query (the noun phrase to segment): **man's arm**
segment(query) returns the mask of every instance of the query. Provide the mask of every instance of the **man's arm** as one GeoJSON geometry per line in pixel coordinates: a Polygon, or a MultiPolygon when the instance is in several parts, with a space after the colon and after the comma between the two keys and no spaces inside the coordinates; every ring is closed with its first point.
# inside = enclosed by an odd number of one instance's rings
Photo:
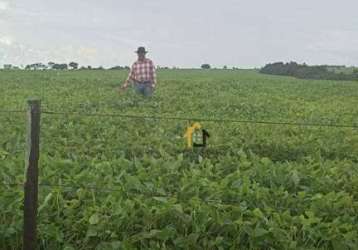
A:
{"type": "Polygon", "coordinates": [[[134,79],[134,65],[132,65],[132,66],[129,73],[127,78],[122,87],[123,88],[127,88],[130,82],[132,82],[134,79]]]}
{"type": "Polygon", "coordinates": [[[152,76],[151,75],[152,80],[151,78],[152,82],[152,86],[154,89],[157,83],[157,79],[156,70],[154,65],[152,62],[151,66],[151,70],[152,76]]]}

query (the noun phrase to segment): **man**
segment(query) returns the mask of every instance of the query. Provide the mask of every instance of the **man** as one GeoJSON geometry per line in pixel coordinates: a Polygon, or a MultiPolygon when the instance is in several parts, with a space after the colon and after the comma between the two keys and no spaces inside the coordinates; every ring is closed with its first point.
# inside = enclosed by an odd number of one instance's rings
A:
{"type": "Polygon", "coordinates": [[[127,88],[130,82],[133,83],[137,93],[139,93],[147,97],[151,96],[156,85],[156,73],[155,68],[153,62],[149,59],[145,57],[147,52],[144,47],[139,47],[136,52],[138,56],[138,60],[132,65],[129,75],[127,79],[121,88],[123,91],[127,88]]]}

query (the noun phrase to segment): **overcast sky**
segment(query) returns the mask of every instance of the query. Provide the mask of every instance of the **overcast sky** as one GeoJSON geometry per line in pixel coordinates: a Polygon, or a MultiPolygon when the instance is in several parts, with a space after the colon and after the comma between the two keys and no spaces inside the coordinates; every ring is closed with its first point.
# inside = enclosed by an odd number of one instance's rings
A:
{"type": "Polygon", "coordinates": [[[125,1],[111,0],[62,0],[58,1],[48,0],[0,0],[0,64],[9,63],[18,65],[39,62],[46,63],[50,61],[61,62],[77,61],[82,65],[104,66],[119,65],[130,65],[135,59],[134,49],[143,44],[151,52],[147,55],[158,65],[167,66],[196,67],[206,62],[216,66],[258,67],[272,61],[296,61],[311,64],[333,64],[358,65],[358,0],[302,0],[298,1],[288,0],[195,0],[129,0],[125,1]]]}

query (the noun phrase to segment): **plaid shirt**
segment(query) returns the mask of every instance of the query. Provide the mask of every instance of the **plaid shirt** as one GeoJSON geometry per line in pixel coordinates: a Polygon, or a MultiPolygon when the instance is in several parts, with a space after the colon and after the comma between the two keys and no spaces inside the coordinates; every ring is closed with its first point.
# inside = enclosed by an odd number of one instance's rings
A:
{"type": "Polygon", "coordinates": [[[155,67],[153,63],[150,59],[146,59],[143,61],[137,61],[132,65],[127,81],[131,80],[139,82],[148,81],[150,81],[153,86],[153,88],[156,84],[156,74],[155,67]]]}

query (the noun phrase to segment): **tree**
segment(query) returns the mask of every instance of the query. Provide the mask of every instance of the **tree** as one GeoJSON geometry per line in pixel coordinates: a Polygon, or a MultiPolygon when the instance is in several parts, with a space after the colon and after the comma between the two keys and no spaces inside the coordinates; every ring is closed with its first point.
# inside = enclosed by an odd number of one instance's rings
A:
{"type": "Polygon", "coordinates": [[[211,68],[210,64],[202,64],[201,67],[203,69],[210,69],[211,68]]]}
{"type": "Polygon", "coordinates": [[[48,62],[48,68],[51,69],[52,69],[55,64],[54,62],[48,62]]]}
{"type": "Polygon", "coordinates": [[[121,66],[114,66],[108,69],[111,70],[122,70],[125,68],[121,66]]]}
{"type": "Polygon", "coordinates": [[[79,64],[75,62],[70,62],[69,65],[73,70],[77,70],[79,65],[79,64]]]}
{"type": "Polygon", "coordinates": [[[10,64],[4,64],[4,66],[3,66],[5,70],[9,70],[12,69],[12,65],[10,64]]]}
{"type": "Polygon", "coordinates": [[[68,69],[68,65],[66,64],[54,64],[52,68],[58,70],[67,70],[68,69]]]}
{"type": "Polygon", "coordinates": [[[225,70],[228,68],[225,64],[223,67],[224,71],[225,70]]]}
{"type": "Polygon", "coordinates": [[[32,64],[26,65],[25,69],[28,70],[43,70],[47,69],[47,66],[45,64],[39,63],[36,63],[32,64]]]}

